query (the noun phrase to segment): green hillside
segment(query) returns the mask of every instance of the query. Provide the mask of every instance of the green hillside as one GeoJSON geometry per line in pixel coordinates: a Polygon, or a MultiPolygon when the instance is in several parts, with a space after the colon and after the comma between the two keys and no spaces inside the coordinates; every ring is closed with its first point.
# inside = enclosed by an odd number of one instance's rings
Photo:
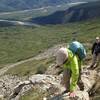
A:
{"type": "Polygon", "coordinates": [[[62,43],[66,43],[72,40],[72,33],[74,32],[78,32],[77,37],[77,39],[81,41],[81,42],[88,43],[88,42],[91,43],[97,35],[100,35],[100,19],[96,19],[94,20],[70,24],[60,25],[52,25],[37,27],[38,28],[30,27],[26,27],[22,26],[18,27],[14,26],[10,27],[0,27],[0,65],[4,64],[13,63],[29,58],[34,56],[41,52],[42,52],[46,49],[51,47],[56,44],[62,43]]]}

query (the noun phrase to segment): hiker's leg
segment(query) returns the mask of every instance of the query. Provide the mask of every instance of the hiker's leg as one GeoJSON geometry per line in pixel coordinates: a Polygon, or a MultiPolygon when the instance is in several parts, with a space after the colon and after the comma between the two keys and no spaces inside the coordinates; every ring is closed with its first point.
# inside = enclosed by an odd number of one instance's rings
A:
{"type": "Polygon", "coordinates": [[[70,89],[70,83],[71,71],[70,69],[65,69],[63,72],[63,76],[61,84],[62,83],[66,89],[66,91],[67,93],[70,89]]]}
{"type": "Polygon", "coordinates": [[[77,83],[81,91],[82,90],[83,92],[84,88],[84,85],[81,78],[81,68],[79,68],[79,75],[78,82],[77,83]]]}
{"type": "Polygon", "coordinates": [[[100,52],[97,56],[97,59],[95,68],[99,66],[100,62],[100,52]]]}
{"type": "Polygon", "coordinates": [[[93,68],[96,63],[97,59],[97,57],[95,53],[94,52],[92,59],[92,63],[90,67],[91,68],[93,68]]]}
{"type": "Polygon", "coordinates": [[[100,66],[100,54],[99,52],[98,63],[99,68],[100,66]]]}

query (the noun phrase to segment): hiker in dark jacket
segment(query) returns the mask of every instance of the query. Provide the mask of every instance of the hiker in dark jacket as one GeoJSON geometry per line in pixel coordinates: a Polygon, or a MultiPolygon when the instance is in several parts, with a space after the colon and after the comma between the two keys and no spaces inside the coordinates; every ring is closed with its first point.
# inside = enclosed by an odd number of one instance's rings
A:
{"type": "Polygon", "coordinates": [[[99,65],[100,59],[100,38],[98,37],[96,37],[96,42],[93,44],[92,49],[92,53],[93,57],[92,58],[92,63],[90,67],[90,68],[94,68],[93,69],[97,67],[99,65]]]}

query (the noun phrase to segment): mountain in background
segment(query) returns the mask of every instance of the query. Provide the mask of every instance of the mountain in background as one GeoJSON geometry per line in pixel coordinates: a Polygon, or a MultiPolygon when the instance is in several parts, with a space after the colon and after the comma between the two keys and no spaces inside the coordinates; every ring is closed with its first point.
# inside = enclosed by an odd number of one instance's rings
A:
{"type": "Polygon", "coordinates": [[[58,11],[50,15],[46,16],[45,16],[34,18],[31,20],[33,23],[42,24],[63,24],[69,22],[81,21],[84,20],[91,19],[95,18],[100,17],[100,1],[96,1],[96,2],[83,3],[83,4],[76,5],[72,7],[69,8],[69,9],[62,11],[58,11]]]}
{"type": "MultiPolygon", "coordinates": [[[[0,12],[12,11],[21,10],[30,9],[43,7],[48,6],[52,6],[59,5],[67,3],[76,2],[83,2],[83,0],[0,0],[0,12]]],[[[97,1],[95,0],[84,0],[84,2],[93,1],[97,1]]]]}

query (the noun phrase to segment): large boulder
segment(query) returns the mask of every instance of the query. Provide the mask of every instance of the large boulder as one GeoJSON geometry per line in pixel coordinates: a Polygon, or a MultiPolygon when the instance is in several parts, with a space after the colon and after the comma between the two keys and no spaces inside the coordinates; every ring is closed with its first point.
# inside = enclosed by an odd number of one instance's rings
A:
{"type": "MultiPolygon", "coordinates": [[[[11,97],[12,97],[16,98],[20,92],[21,90],[24,86],[32,84],[34,86],[36,86],[38,83],[39,88],[41,88],[43,90],[51,92],[51,95],[49,97],[45,97],[46,100],[71,100],[73,99],[71,98],[70,98],[68,93],[66,93],[62,94],[65,89],[60,83],[62,75],[56,76],[58,75],[52,75],[40,74],[36,74],[38,75],[34,75],[30,77],[28,81],[21,82],[18,86],[16,86],[13,92],[11,97]],[[16,97],[15,95],[16,93],[16,97]]],[[[100,86],[100,85],[98,85],[100,83],[96,83],[99,81],[97,81],[98,73],[97,75],[96,71],[90,70],[84,70],[82,74],[82,79],[84,83],[85,87],[85,90],[83,91],[79,91],[79,90],[78,88],[76,92],[76,96],[73,100],[89,100],[89,93],[95,91],[95,88],[97,88],[99,86],[100,86]],[[93,89],[94,85],[96,87],[93,89]]]]}
{"type": "MultiPolygon", "coordinates": [[[[44,97],[43,99],[46,100],[89,100],[89,95],[93,95],[94,93],[98,93],[99,95],[100,91],[99,92],[100,88],[100,73],[96,73],[98,72],[94,70],[90,70],[84,69],[82,75],[82,80],[84,84],[85,88],[85,90],[84,91],[80,91],[77,87],[76,93],[76,97],[74,99],[70,98],[68,93],[64,93],[62,92],[66,89],[59,83],[61,82],[62,74],[58,75],[55,74],[56,70],[54,70],[54,74],[52,75],[51,76],[50,71],[49,69],[49,73],[45,74],[39,74],[33,75],[26,80],[27,79],[22,79],[15,76],[3,76],[0,81],[0,91],[1,97],[3,97],[8,100],[19,100],[20,96],[25,95],[25,93],[34,87],[38,87],[38,90],[41,89],[41,91],[49,92],[50,93],[49,95],[44,97]]],[[[58,69],[57,72],[58,74],[58,69]]],[[[97,98],[96,96],[95,98],[97,98]]],[[[93,100],[95,100],[94,98],[93,100]]]]}

